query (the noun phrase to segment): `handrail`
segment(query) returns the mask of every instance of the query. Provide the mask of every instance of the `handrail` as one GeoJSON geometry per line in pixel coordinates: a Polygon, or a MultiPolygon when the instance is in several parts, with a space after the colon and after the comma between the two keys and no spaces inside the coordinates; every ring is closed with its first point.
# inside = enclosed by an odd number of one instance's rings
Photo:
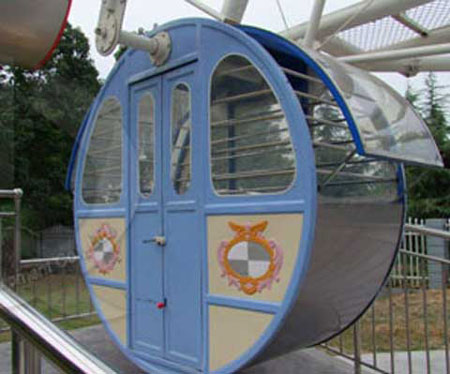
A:
{"type": "Polygon", "coordinates": [[[450,260],[434,256],[427,255],[411,251],[410,250],[400,249],[399,252],[406,255],[412,256],[423,259],[435,262],[440,263],[444,265],[450,265],[450,260]]]}
{"type": "Polygon", "coordinates": [[[23,193],[23,191],[22,190],[17,188],[18,189],[10,190],[0,190],[0,198],[18,198],[22,197],[23,193]]]}
{"type": "Polygon", "coordinates": [[[436,229],[431,228],[423,226],[409,224],[405,224],[405,230],[407,231],[414,232],[422,234],[429,236],[439,237],[448,240],[450,240],[450,232],[448,231],[436,229]]]}
{"type": "Polygon", "coordinates": [[[21,267],[25,267],[34,265],[39,264],[62,263],[71,262],[76,262],[80,260],[80,256],[68,256],[64,257],[59,257],[39,258],[24,260],[20,260],[20,265],[21,267]]]}
{"type": "Polygon", "coordinates": [[[84,348],[71,337],[48,320],[18,296],[3,285],[0,285],[0,317],[6,321],[19,335],[34,346],[43,355],[65,373],[74,374],[116,374],[116,372],[107,366],[84,348]]]}

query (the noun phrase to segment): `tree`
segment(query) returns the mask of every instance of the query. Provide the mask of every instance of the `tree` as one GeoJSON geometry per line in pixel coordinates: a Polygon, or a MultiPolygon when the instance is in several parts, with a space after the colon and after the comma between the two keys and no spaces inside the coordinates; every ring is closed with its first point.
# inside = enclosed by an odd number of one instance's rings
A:
{"type": "MultiPolygon", "coordinates": [[[[442,169],[426,169],[414,167],[408,167],[406,172],[407,176],[409,203],[408,214],[411,216],[427,218],[446,218],[450,217],[450,174],[448,170],[442,169]]],[[[430,129],[442,155],[446,169],[450,168],[450,129],[448,121],[448,113],[446,109],[447,97],[442,93],[443,87],[439,86],[435,75],[430,73],[425,82],[425,89],[419,92],[414,92],[410,87],[407,92],[407,99],[414,105],[425,121],[430,129]]]]}
{"type": "Polygon", "coordinates": [[[14,133],[13,146],[14,185],[2,185],[1,188],[21,187],[24,191],[23,207],[24,213],[24,225],[37,230],[56,224],[70,225],[72,221],[72,198],[70,193],[64,190],[64,180],[73,142],[84,115],[100,87],[97,70],[89,56],[89,44],[87,38],[80,29],[74,28],[69,24],[66,28],[60,43],[49,62],[40,71],[32,71],[6,66],[0,76],[0,96],[8,95],[14,97],[6,105],[2,101],[2,113],[0,125],[14,133]]]}

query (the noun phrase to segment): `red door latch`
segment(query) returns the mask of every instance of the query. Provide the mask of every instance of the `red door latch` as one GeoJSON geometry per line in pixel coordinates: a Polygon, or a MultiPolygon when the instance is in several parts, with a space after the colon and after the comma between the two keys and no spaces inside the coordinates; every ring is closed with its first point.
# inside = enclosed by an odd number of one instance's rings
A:
{"type": "Polygon", "coordinates": [[[158,309],[164,309],[166,306],[166,302],[158,302],[156,305],[158,309]]]}

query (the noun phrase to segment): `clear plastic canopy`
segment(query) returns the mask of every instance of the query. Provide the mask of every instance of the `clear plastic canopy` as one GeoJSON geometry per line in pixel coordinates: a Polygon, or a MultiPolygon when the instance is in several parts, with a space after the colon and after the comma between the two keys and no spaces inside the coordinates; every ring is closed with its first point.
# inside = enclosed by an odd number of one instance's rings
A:
{"type": "Polygon", "coordinates": [[[371,74],[360,69],[339,61],[332,57],[312,51],[308,51],[329,75],[332,80],[339,90],[348,109],[346,116],[357,146],[358,153],[365,155],[385,158],[415,164],[438,167],[443,167],[443,161],[433,138],[426,124],[419,116],[408,101],[382,81],[371,74]]]}

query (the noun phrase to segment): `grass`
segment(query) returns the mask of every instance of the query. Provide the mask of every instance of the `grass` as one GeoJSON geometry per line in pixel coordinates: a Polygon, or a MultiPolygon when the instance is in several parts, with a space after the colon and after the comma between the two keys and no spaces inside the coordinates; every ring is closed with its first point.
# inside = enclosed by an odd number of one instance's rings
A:
{"type": "MultiPolygon", "coordinates": [[[[391,325],[389,309],[392,308],[393,316],[392,323],[393,347],[394,351],[404,351],[408,350],[407,341],[407,335],[409,330],[410,350],[426,350],[425,328],[428,328],[428,349],[444,349],[445,342],[443,309],[444,305],[442,290],[409,290],[408,295],[408,303],[409,329],[407,329],[406,306],[404,293],[392,293],[391,302],[388,295],[380,296],[360,321],[360,325],[362,348],[362,353],[373,352],[374,341],[377,352],[390,351],[391,346],[390,339],[391,325]],[[426,301],[426,315],[423,307],[424,297],[426,301]],[[374,323],[372,323],[373,311],[374,307],[374,323]]],[[[350,328],[339,337],[333,339],[329,344],[335,348],[339,348],[341,342],[345,353],[353,353],[353,329],[350,328]]],[[[447,290],[447,325],[450,326],[450,290],[447,290]]]]}
{"type": "Polygon", "coordinates": [[[53,319],[92,312],[93,308],[91,305],[88,291],[82,278],[79,274],[48,274],[36,280],[27,281],[18,288],[19,295],[47,317],[53,319]]]}
{"type": "MultiPolygon", "coordinates": [[[[52,320],[58,320],[73,316],[93,313],[95,312],[91,303],[89,294],[84,281],[81,275],[77,273],[67,274],[58,274],[43,271],[43,272],[25,273],[19,283],[18,290],[18,294],[41,313],[48,318],[52,320]]],[[[94,314],[78,318],[72,318],[56,322],[63,330],[71,330],[94,325],[100,323],[99,318],[94,314]]],[[[7,331],[0,334],[0,342],[4,342],[10,340],[10,333],[7,331]]],[[[4,328],[8,326],[0,320],[0,328],[4,328]]]]}

